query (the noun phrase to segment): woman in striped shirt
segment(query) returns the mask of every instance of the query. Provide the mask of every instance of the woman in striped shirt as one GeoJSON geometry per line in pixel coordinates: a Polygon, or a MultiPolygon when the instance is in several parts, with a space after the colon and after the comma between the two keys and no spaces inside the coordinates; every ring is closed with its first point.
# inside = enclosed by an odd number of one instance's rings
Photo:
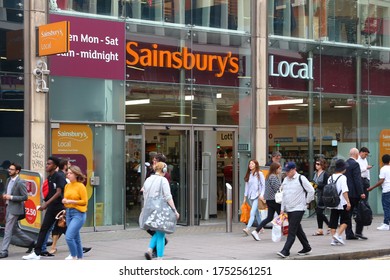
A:
{"type": "Polygon", "coordinates": [[[281,183],[279,177],[280,173],[281,175],[282,168],[279,162],[273,162],[270,166],[269,172],[266,177],[265,186],[264,198],[266,201],[267,207],[268,209],[267,218],[263,220],[251,234],[256,241],[260,241],[259,233],[263,230],[263,227],[273,220],[275,212],[279,215],[280,214],[281,204],[275,202],[275,193],[279,190],[281,183]]]}

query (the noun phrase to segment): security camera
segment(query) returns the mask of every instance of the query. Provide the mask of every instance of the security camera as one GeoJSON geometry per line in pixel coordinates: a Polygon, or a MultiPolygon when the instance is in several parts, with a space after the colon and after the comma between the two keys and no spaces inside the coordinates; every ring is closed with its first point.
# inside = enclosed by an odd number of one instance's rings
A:
{"type": "Polygon", "coordinates": [[[41,76],[42,74],[42,70],[37,68],[36,67],[33,71],[33,75],[36,76],[41,76]]]}

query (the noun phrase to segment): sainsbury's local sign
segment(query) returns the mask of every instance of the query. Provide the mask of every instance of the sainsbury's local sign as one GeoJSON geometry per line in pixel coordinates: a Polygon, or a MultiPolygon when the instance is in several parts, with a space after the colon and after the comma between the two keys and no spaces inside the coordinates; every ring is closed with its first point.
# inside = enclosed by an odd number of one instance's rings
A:
{"type": "Polygon", "coordinates": [[[309,79],[307,80],[313,79],[313,58],[308,58],[306,63],[304,62],[301,63],[297,62],[289,62],[283,60],[276,64],[275,64],[273,55],[269,55],[269,75],[277,77],[290,77],[296,79],[309,79]]]}

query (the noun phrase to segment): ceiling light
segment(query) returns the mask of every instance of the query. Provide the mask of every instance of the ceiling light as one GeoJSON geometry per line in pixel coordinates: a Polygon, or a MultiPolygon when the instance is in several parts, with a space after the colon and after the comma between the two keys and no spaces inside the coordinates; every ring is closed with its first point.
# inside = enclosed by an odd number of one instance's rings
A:
{"type": "Polygon", "coordinates": [[[186,101],[190,101],[194,100],[194,95],[186,95],[185,98],[186,101]]]}
{"type": "Polygon", "coordinates": [[[138,117],[141,115],[139,114],[126,114],[126,117],[138,117]]]}
{"type": "Polygon", "coordinates": [[[0,109],[0,111],[5,112],[22,112],[25,110],[23,109],[13,109],[9,108],[11,109],[0,109]]]}
{"type": "Polygon", "coordinates": [[[350,108],[353,106],[347,105],[337,105],[332,108],[341,109],[346,108],[350,108]]]}
{"type": "Polygon", "coordinates": [[[286,99],[284,100],[272,100],[268,101],[268,104],[269,106],[274,105],[284,105],[297,104],[301,104],[303,103],[303,99],[286,99]]]}
{"type": "Polygon", "coordinates": [[[150,103],[150,99],[140,99],[138,100],[131,100],[125,101],[125,104],[128,105],[135,105],[148,104],[150,103]]]}
{"type": "Polygon", "coordinates": [[[162,114],[157,117],[162,118],[168,118],[175,117],[173,115],[163,114],[162,114]]]}
{"type": "Polygon", "coordinates": [[[301,109],[296,108],[285,108],[280,110],[285,111],[297,111],[301,109]]]}
{"type": "Polygon", "coordinates": [[[177,113],[175,112],[170,112],[166,111],[168,112],[162,112],[159,114],[164,115],[172,115],[177,113]]]}
{"type": "Polygon", "coordinates": [[[140,117],[137,117],[133,116],[135,117],[130,117],[126,116],[126,119],[140,119],[140,117]]]}
{"type": "MultiPolygon", "coordinates": [[[[306,107],[310,106],[306,103],[302,103],[304,104],[295,104],[295,106],[300,107],[306,107]]],[[[315,107],[317,105],[314,104],[311,106],[315,107]]]]}
{"type": "Polygon", "coordinates": [[[222,98],[222,94],[221,93],[217,93],[216,96],[217,100],[218,99],[222,98]]]}

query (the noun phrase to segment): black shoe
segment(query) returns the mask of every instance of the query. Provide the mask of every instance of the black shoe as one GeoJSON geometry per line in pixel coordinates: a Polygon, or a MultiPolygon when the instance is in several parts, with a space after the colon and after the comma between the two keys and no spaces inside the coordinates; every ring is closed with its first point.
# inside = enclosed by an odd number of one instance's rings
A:
{"type": "Polygon", "coordinates": [[[40,256],[49,257],[54,257],[55,255],[50,253],[46,251],[42,252],[41,252],[40,256]]]}
{"type": "Polygon", "coordinates": [[[157,258],[157,251],[155,248],[152,253],[152,258],[157,258]]]}
{"type": "Polygon", "coordinates": [[[357,239],[367,240],[368,238],[367,237],[362,235],[363,234],[357,234],[356,232],[355,237],[359,238],[357,239]]]}
{"type": "Polygon", "coordinates": [[[299,254],[301,256],[310,254],[312,250],[311,248],[307,249],[302,249],[302,250],[298,252],[298,256],[299,254]]]}
{"type": "Polygon", "coordinates": [[[283,258],[286,258],[290,255],[282,251],[279,252],[277,252],[277,256],[278,255],[283,258]]]}
{"type": "Polygon", "coordinates": [[[33,241],[28,247],[28,251],[27,249],[26,253],[31,253],[35,247],[36,245],[35,241],[33,241]]]}
{"type": "Polygon", "coordinates": [[[152,256],[150,252],[146,252],[144,255],[146,260],[152,260],[152,256]]]}
{"type": "Polygon", "coordinates": [[[89,252],[92,248],[90,247],[83,247],[83,253],[85,253],[89,252]]]}
{"type": "Polygon", "coordinates": [[[8,253],[6,253],[2,252],[1,254],[0,252],[0,258],[7,258],[8,257],[8,253]]]}
{"type": "Polygon", "coordinates": [[[349,240],[358,240],[359,238],[354,235],[352,236],[347,236],[346,239],[349,240]]]}

